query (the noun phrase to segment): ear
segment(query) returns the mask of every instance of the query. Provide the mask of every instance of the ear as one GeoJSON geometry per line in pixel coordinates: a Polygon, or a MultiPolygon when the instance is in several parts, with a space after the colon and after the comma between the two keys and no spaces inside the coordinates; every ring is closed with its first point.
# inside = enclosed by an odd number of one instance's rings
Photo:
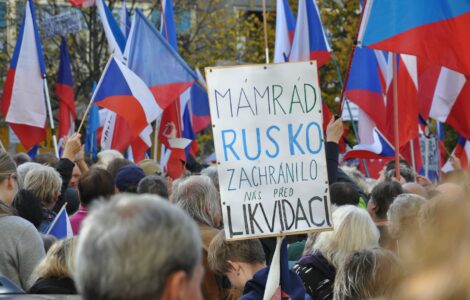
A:
{"type": "Polygon", "coordinates": [[[171,274],[168,278],[165,284],[161,299],[164,300],[172,300],[189,299],[187,294],[188,280],[187,274],[183,271],[178,271],[171,274]]]}
{"type": "Polygon", "coordinates": [[[239,262],[235,262],[230,260],[227,260],[227,262],[231,267],[235,273],[239,274],[239,272],[242,266],[241,266],[239,262]]]}

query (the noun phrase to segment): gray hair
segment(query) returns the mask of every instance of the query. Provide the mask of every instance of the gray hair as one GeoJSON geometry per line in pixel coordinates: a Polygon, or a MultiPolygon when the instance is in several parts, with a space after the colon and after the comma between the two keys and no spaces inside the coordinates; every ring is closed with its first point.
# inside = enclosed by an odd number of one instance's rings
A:
{"type": "Polygon", "coordinates": [[[137,193],[140,194],[155,194],[167,199],[168,199],[168,189],[167,187],[165,178],[159,175],[149,175],[140,180],[140,181],[137,187],[137,193]]]}
{"type": "Polygon", "coordinates": [[[185,211],[198,222],[214,227],[218,226],[216,223],[218,217],[220,221],[221,211],[219,195],[214,185],[209,177],[200,175],[195,175],[187,178],[178,184],[176,189],[172,192],[172,202],[185,211]]]}
{"type": "Polygon", "coordinates": [[[387,215],[389,222],[388,230],[390,234],[393,238],[398,239],[403,236],[404,233],[410,231],[417,230],[418,226],[418,215],[420,210],[422,206],[426,204],[426,199],[418,195],[414,194],[401,194],[396,197],[394,201],[390,206],[387,215]]]}
{"type": "Polygon", "coordinates": [[[27,162],[18,166],[17,170],[18,188],[21,189],[24,187],[24,180],[26,176],[26,175],[30,170],[35,168],[39,166],[41,166],[41,164],[34,162],[27,162]]]}
{"type": "MultiPolygon", "coordinates": [[[[413,170],[413,169],[401,164],[400,167],[400,176],[404,178],[406,182],[413,182],[416,180],[416,176],[414,171],[413,170]]],[[[388,170],[385,175],[385,180],[388,181],[392,181],[395,176],[396,172],[395,169],[390,169],[392,170],[388,170]]]]}
{"type": "Polygon", "coordinates": [[[355,299],[375,299],[388,296],[393,292],[402,273],[403,273],[398,259],[391,251],[379,248],[373,248],[354,252],[350,255],[344,265],[337,270],[334,286],[334,300],[355,299]]]}
{"type": "Polygon", "coordinates": [[[218,191],[220,190],[219,185],[219,180],[217,168],[216,166],[209,166],[201,171],[201,175],[204,175],[210,178],[218,191]]]}
{"type": "Polygon", "coordinates": [[[53,168],[49,166],[42,165],[34,168],[29,171],[26,175],[24,181],[24,189],[25,189],[31,192],[41,201],[42,205],[48,208],[53,207],[57,199],[58,192],[60,194],[62,183],[62,179],[59,173],[53,168]]]}
{"type": "Polygon", "coordinates": [[[124,156],[119,151],[111,149],[108,150],[104,150],[100,152],[97,154],[98,160],[99,161],[95,164],[98,166],[102,168],[107,169],[108,166],[111,162],[112,161],[117,158],[124,158],[124,156]]]}
{"type": "Polygon", "coordinates": [[[341,267],[352,252],[371,248],[378,247],[380,234],[377,228],[369,214],[365,209],[360,208],[350,205],[345,205],[337,208],[332,215],[334,227],[334,231],[321,232],[317,237],[313,247],[313,252],[318,251],[336,268],[341,267]]]}
{"type": "Polygon", "coordinates": [[[75,263],[75,280],[79,291],[85,300],[96,299],[100,300],[127,299],[159,299],[163,292],[167,280],[172,273],[183,270],[191,278],[194,270],[201,260],[202,243],[196,224],[182,211],[156,195],[143,195],[121,194],[112,197],[110,201],[96,203],[83,223],[79,237],[75,263]]]}

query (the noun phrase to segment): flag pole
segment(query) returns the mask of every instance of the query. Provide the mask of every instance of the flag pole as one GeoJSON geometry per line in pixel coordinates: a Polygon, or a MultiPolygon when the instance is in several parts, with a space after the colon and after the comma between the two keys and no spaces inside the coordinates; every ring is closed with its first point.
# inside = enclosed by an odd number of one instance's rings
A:
{"type": "Polygon", "coordinates": [[[46,102],[48,111],[50,124],[51,130],[51,134],[53,141],[53,145],[56,157],[60,158],[59,157],[59,153],[58,149],[57,136],[56,137],[54,122],[52,113],[50,97],[49,92],[46,75],[44,73],[44,89],[46,98],[46,102]]]}
{"type": "Polygon", "coordinates": [[[393,97],[394,119],[394,126],[395,148],[395,176],[399,182],[400,180],[400,159],[399,140],[398,107],[398,89],[397,66],[397,53],[392,53],[393,76],[393,97]]]}
{"type": "Polygon", "coordinates": [[[269,64],[269,53],[268,40],[267,29],[267,25],[266,6],[266,0],[264,0],[262,1],[263,19],[264,35],[265,51],[266,64],[269,64]]]}
{"type": "Polygon", "coordinates": [[[416,163],[414,149],[414,142],[412,138],[410,141],[410,150],[412,163],[413,171],[416,172],[416,163]]]}

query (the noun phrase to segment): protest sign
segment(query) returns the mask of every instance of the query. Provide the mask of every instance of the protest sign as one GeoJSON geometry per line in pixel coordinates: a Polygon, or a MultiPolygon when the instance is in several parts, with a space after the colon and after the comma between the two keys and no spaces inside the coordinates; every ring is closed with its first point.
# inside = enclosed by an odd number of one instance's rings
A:
{"type": "Polygon", "coordinates": [[[78,32],[82,30],[82,23],[80,13],[78,9],[73,9],[71,11],[53,16],[46,19],[42,22],[42,29],[45,37],[52,37],[57,35],[64,36],[70,33],[74,33],[78,32]]]}
{"type": "Polygon", "coordinates": [[[294,63],[211,68],[206,68],[214,140],[216,152],[224,223],[227,239],[232,240],[268,236],[276,236],[331,229],[332,225],[322,125],[322,109],[316,62],[299,62],[294,63]]]}

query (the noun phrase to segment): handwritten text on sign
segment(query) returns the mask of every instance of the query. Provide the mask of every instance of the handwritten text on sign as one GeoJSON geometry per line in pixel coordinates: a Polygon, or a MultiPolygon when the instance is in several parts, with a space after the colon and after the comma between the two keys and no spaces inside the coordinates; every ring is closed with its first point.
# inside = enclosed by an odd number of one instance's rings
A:
{"type": "Polygon", "coordinates": [[[220,188],[225,230],[228,239],[238,239],[259,236],[271,236],[332,228],[326,166],[322,132],[322,115],[316,63],[312,62],[214,68],[206,68],[213,130],[218,166],[220,188]]]}

